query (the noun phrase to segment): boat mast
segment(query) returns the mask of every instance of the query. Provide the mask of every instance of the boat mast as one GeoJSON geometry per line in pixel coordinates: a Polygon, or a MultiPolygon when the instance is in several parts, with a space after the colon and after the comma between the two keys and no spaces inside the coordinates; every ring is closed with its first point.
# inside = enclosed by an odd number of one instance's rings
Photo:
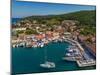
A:
{"type": "MultiPolygon", "coordinates": [[[[47,60],[47,45],[45,45],[44,56],[44,62],[48,61],[47,60]]],[[[45,33],[46,35],[46,32],[45,33]]],[[[46,37],[46,36],[45,35],[45,37],[46,37]]]]}
{"type": "Polygon", "coordinates": [[[44,56],[45,54],[44,58],[46,62],[47,60],[47,47],[45,46],[44,54],[45,52],[44,56]]]}

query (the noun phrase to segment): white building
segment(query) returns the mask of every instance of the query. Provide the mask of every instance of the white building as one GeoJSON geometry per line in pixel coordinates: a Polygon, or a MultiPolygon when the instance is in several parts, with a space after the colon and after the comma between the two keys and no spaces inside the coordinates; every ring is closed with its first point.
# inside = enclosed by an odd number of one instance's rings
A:
{"type": "Polygon", "coordinates": [[[25,27],[22,27],[18,28],[13,28],[14,32],[15,31],[21,30],[19,31],[23,30],[27,30],[26,29],[25,27]]]}

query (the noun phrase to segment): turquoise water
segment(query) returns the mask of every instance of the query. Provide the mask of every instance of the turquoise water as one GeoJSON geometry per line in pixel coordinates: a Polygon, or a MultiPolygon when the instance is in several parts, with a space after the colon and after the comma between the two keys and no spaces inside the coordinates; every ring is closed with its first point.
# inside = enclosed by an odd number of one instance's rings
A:
{"type": "Polygon", "coordinates": [[[51,43],[49,44],[48,45],[43,47],[44,48],[12,48],[12,73],[15,74],[31,73],[36,73],[47,72],[51,72],[66,71],[80,70],[89,69],[95,69],[95,66],[82,68],[79,68],[77,64],[75,63],[77,62],[63,61],[62,58],[63,57],[65,53],[65,49],[69,46],[71,45],[68,43],[51,43]],[[44,63],[44,54],[45,56],[44,51],[46,48],[47,50],[47,55],[48,61],[52,61],[55,62],[56,66],[56,68],[52,69],[45,69],[41,67],[40,66],[41,63],[44,63]]]}

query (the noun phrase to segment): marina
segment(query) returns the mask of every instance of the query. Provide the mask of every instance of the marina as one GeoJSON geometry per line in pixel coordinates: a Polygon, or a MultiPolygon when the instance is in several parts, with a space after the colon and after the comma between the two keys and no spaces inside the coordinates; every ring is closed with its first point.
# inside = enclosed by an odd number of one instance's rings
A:
{"type": "MultiPolygon", "coordinates": [[[[70,58],[67,57],[67,61],[63,60],[62,57],[64,57],[65,52],[67,51],[68,54],[68,50],[68,49],[72,47],[70,43],[66,42],[60,42],[52,43],[54,42],[50,43],[47,45],[41,48],[37,47],[39,48],[30,47],[32,48],[23,47],[25,48],[21,47],[14,48],[12,49],[13,51],[13,58],[11,59],[15,60],[12,62],[14,63],[12,67],[15,67],[15,69],[13,69],[13,73],[28,73],[32,72],[30,73],[45,72],[49,72],[53,71],[51,72],[62,71],[66,71],[64,70],[68,71],[71,70],[69,71],[74,70],[80,70],[81,68],[87,70],[85,69],[91,68],[89,69],[94,69],[95,67],[95,63],[92,63],[92,61],[88,62],[90,61],[84,62],[86,61],[77,61],[79,60],[74,57],[72,58],[74,59],[70,58]],[[48,51],[46,52],[47,56],[45,56],[45,51],[48,51]],[[17,59],[17,63],[16,61],[17,59]],[[91,64],[93,65],[90,65],[91,64]]],[[[71,49],[69,52],[72,52],[71,49]]]]}
{"type": "MultiPolygon", "coordinates": [[[[21,39],[12,40],[12,48],[17,50],[18,48],[18,51],[24,49],[25,51],[25,49],[29,51],[30,50],[32,49],[34,52],[34,50],[38,52],[37,49],[39,49],[39,51],[42,50],[41,54],[42,53],[43,55],[39,57],[41,58],[43,60],[39,60],[40,63],[36,63],[36,64],[40,70],[41,67],[41,69],[48,69],[47,73],[48,72],[58,70],[56,69],[60,67],[57,66],[61,66],[57,64],[59,63],[58,62],[52,59],[56,59],[58,58],[60,63],[61,60],[61,62],[65,62],[64,63],[66,66],[67,62],[75,63],[76,64],[72,67],[76,67],[77,66],[76,70],[81,69],[79,68],[91,67],[96,66],[96,60],[93,58],[90,57],[92,56],[91,53],[84,48],[83,47],[77,40],[73,40],[73,38],[69,38],[68,36],[69,36],[69,33],[67,32],[68,35],[65,35],[59,36],[61,35],[57,32],[51,32],[51,31],[48,33],[42,33],[35,35],[25,35],[27,36],[23,35],[22,34],[21,39]],[[60,57],[55,57],[55,56],[59,50],[60,51],[62,52],[62,53],[60,57]],[[54,53],[55,53],[53,57],[52,54],[54,53]],[[58,46],[61,47],[62,48],[58,48],[58,46]],[[53,51],[57,51],[56,53],[53,51]],[[53,52],[48,52],[51,51],[53,52]],[[51,53],[50,55],[48,54],[51,53]],[[57,46],[55,46],[56,44],[57,46]],[[49,49],[50,47],[50,51],[49,49]],[[53,34],[50,34],[51,33],[53,34]],[[53,46],[50,46],[51,45],[53,46]],[[41,62],[42,61],[44,62],[41,62]]],[[[35,56],[34,59],[31,59],[35,61],[35,60],[39,61],[37,60],[40,58],[36,59],[37,56],[35,56]]],[[[66,68],[64,69],[60,69],[60,71],[64,71],[66,68]]],[[[31,71],[34,72],[38,72],[35,70],[31,71]]],[[[62,67],[63,65],[61,63],[61,65],[62,67]]],[[[37,71],[40,72],[42,71],[37,71]]],[[[66,67],[68,67],[67,65],[66,67]]],[[[70,70],[69,68],[68,70],[70,70]]],[[[46,72],[45,70],[43,72],[45,71],[46,72]]]]}
{"type": "MultiPolygon", "coordinates": [[[[79,43],[75,41],[73,42],[76,42],[77,45],[75,46],[77,47],[73,46],[71,48],[71,46],[68,48],[66,54],[64,58],[63,56],[63,60],[72,61],[76,61],[79,67],[91,66],[96,65],[96,62],[94,58],[92,58],[90,57],[94,55],[90,55],[87,53],[88,51],[86,53],[86,50],[82,48],[82,47],[79,43]]],[[[72,39],[72,41],[73,41],[73,40],[72,39]]]]}

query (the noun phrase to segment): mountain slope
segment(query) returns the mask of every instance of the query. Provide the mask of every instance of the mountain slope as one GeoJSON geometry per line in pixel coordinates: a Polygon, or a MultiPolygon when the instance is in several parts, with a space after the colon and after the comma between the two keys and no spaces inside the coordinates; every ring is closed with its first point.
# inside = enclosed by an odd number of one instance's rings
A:
{"type": "Polygon", "coordinates": [[[34,20],[38,20],[40,22],[43,20],[48,20],[55,19],[60,21],[67,20],[76,20],[80,22],[80,24],[89,25],[96,25],[96,11],[95,10],[92,10],[88,11],[79,11],[65,14],[56,15],[52,15],[38,16],[33,16],[25,17],[24,19],[34,20]]]}

